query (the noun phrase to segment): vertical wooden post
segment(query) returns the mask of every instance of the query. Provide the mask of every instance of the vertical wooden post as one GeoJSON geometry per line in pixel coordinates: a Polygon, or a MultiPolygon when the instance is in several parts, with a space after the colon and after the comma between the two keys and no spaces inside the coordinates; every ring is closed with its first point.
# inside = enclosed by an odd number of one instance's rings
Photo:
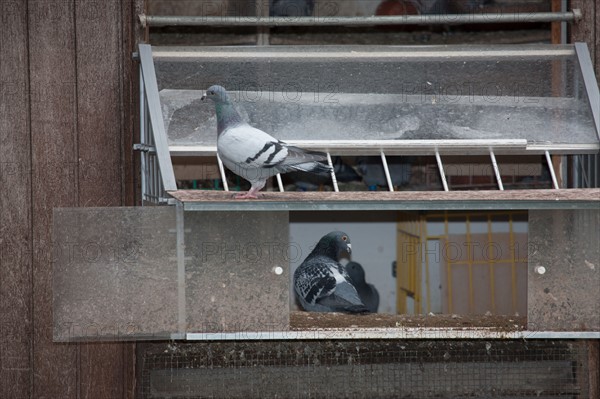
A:
{"type": "Polygon", "coordinates": [[[33,397],[75,399],[78,395],[78,372],[79,354],[76,345],[57,345],[52,342],[52,245],[52,208],[57,207],[74,207],[78,205],[78,160],[76,67],[74,19],[75,0],[56,2],[28,1],[29,24],[30,85],[32,166],[32,207],[33,271],[33,397]]]}
{"type": "MultiPolygon", "coordinates": [[[[131,149],[122,148],[125,122],[122,116],[122,109],[124,105],[123,68],[123,33],[121,17],[122,11],[120,0],[107,0],[100,2],[93,0],[77,0],[75,6],[77,109],[78,175],[78,190],[79,206],[84,207],[95,206],[102,207],[124,205],[122,175],[125,168],[122,168],[122,153],[131,149]]],[[[122,344],[114,343],[81,344],[79,356],[79,398],[122,398],[124,381],[122,344]]]]}
{"type": "Polygon", "coordinates": [[[572,0],[570,3],[570,9],[580,9],[582,13],[582,19],[573,24],[570,34],[570,42],[586,42],[589,48],[592,61],[595,65],[595,70],[596,76],[600,76],[600,21],[597,20],[600,13],[600,6],[597,1],[583,0],[572,0]]]}
{"type": "Polygon", "coordinates": [[[20,1],[1,1],[0,6],[0,102],[0,398],[31,398],[30,380],[32,369],[32,295],[31,184],[31,158],[29,92],[29,80],[27,38],[27,3],[20,1]]]}
{"type": "Polygon", "coordinates": [[[55,344],[52,340],[52,210],[58,207],[134,205],[132,144],[137,100],[131,53],[139,37],[134,25],[145,0],[71,0],[59,1],[15,0],[0,3],[0,75],[0,281],[0,398],[134,398],[134,344],[55,344]]]}
{"type": "Polygon", "coordinates": [[[597,339],[592,341],[587,341],[588,357],[588,371],[589,375],[588,379],[589,389],[589,398],[600,398],[600,343],[597,339]]]}

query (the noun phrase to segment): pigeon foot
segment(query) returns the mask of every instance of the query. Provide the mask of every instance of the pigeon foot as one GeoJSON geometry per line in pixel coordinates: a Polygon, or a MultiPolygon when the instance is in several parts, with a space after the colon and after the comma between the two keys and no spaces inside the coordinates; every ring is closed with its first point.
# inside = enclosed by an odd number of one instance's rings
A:
{"type": "Polygon", "coordinates": [[[258,199],[258,196],[250,192],[248,192],[244,194],[236,194],[234,197],[234,199],[258,199]]]}

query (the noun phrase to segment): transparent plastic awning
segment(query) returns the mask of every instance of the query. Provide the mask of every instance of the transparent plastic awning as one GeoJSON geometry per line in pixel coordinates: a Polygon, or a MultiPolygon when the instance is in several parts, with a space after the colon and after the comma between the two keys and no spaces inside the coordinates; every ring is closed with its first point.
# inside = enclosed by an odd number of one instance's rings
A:
{"type": "Polygon", "coordinates": [[[168,48],[154,47],[152,51],[163,119],[171,155],[185,154],[207,155],[213,153],[216,145],[216,120],[213,104],[199,101],[203,91],[213,84],[220,84],[230,91],[237,107],[248,122],[282,140],[307,142],[309,147],[324,148],[332,143],[356,140],[390,141],[395,154],[403,154],[401,141],[423,141],[426,146],[433,140],[443,148],[444,143],[465,140],[515,141],[525,143],[506,151],[517,153],[531,152],[592,153],[600,149],[598,134],[598,88],[585,44],[561,45],[426,46],[422,47],[387,46],[199,47],[168,48]]]}

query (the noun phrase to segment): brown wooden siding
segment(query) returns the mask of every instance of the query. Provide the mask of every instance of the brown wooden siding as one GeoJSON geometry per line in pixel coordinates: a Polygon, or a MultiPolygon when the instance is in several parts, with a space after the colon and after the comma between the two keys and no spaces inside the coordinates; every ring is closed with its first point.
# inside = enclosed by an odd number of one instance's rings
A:
{"type": "Polygon", "coordinates": [[[132,398],[134,387],[134,345],[111,343],[87,344],[56,344],[52,342],[52,208],[57,207],[134,205],[134,182],[132,150],[137,87],[133,82],[137,68],[130,57],[138,36],[134,17],[143,6],[143,0],[15,0],[1,3],[0,56],[0,271],[0,313],[1,317],[0,350],[0,398],[132,398]]]}
{"type": "MultiPolygon", "coordinates": [[[[43,398],[47,399],[92,398],[134,398],[135,345],[131,344],[101,343],[97,344],[56,344],[52,342],[52,241],[51,228],[53,207],[133,205],[138,187],[135,158],[131,151],[137,124],[137,68],[130,56],[141,34],[135,18],[144,10],[145,0],[7,0],[0,3],[0,398],[43,398]]],[[[600,7],[596,1],[578,0],[571,5],[583,9],[583,20],[572,29],[572,41],[587,41],[596,65],[596,73],[600,73],[600,7]]],[[[596,366],[592,385],[598,390],[598,370],[596,366]]],[[[592,345],[597,360],[599,345],[592,345]]]]}

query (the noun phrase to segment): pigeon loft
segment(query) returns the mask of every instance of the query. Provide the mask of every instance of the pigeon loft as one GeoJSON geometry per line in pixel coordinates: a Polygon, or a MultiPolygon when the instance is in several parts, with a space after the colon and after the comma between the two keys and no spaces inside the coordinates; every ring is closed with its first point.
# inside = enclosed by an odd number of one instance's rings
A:
{"type": "MultiPolygon", "coordinates": [[[[599,277],[600,174],[595,156],[600,148],[600,97],[586,44],[568,45],[504,46],[470,46],[194,47],[163,48],[140,45],[140,142],[134,146],[140,155],[142,207],[54,209],[54,340],[60,341],[183,339],[192,340],[275,340],[444,338],[600,338],[600,320],[597,312],[599,277]],[[407,314],[354,316],[291,312],[291,268],[308,248],[291,240],[301,222],[343,214],[365,224],[392,215],[391,233],[396,259],[395,310],[407,314]],[[213,105],[199,102],[204,89],[219,83],[229,90],[242,117],[255,126],[288,143],[327,153],[329,164],[368,159],[358,182],[347,184],[337,170],[323,180],[303,182],[313,191],[295,191],[300,185],[277,175],[257,200],[234,200],[231,194],[245,183],[227,172],[216,156],[216,122],[213,105]],[[423,267],[429,255],[451,249],[453,216],[478,213],[517,212],[527,226],[527,238],[512,230],[501,237],[466,229],[464,235],[490,253],[499,245],[514,249],[516,241],[526,247],[517,262],[488,256],[484,275],[473,272],[478,258],[451,256],[456,267],[446,265],[438,274],[423,267]],[[463,286],[448,283],[442,296],[456,298],[439,311],[448,315],[427,317],[428,282],[467,280],[469,289],[477,290],[479,280],[515,282],[521,291],[510,294],[513,306],[522,297],[525,314],[503,317],[452,315],[461,305],[457,294],[463,286]],[[425,234],[414,226],[424,225],[443,232],[425,234]],[[429,247],[432,239],[439,245],[437,252],[429,247]]],[[[465,307],[476,306],[478,295],[474,290],[465,307]]],[[[499,308],[503,294],[498,290],[491,299],[499,308]]],[[[379,245],[374,232],[372,246],[379,245]]]]}

